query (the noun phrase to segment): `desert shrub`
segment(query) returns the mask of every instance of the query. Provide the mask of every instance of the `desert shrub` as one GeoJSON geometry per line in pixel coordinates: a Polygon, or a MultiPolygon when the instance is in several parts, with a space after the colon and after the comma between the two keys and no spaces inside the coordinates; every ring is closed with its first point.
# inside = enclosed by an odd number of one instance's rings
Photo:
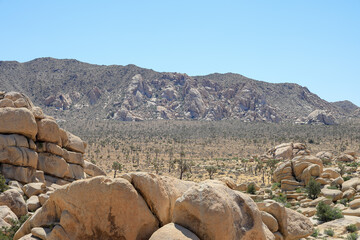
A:
{"type": "Polygon", "coordinates": [[[325,229],[324,231],[324,235],[325,234],[328,236],[332,236],[330,237],[334,236],[334,231],[331,229],[325,229]]]}
{"type": "Polygon", "coordinates": [[[347,181],[351,179],[353,177],[349,176],[345,176],[343,177],[344,181],[347,181]]]}
{"type": "Polygon", "coordinates": [[[291,203],[286,203],[284,206],[288,208],[291,208],[292,207],[291,203]]]}
{"type": "Polygon", "coordinates": [[[298,193],[303,193],[307,191],[306,188],[302,187],[301,188],[297,188],[296,191],[298,193]]]}
{"type": "Polygon", "coordinates": [[[308,197],[311,199],[316,199],[320,193],[321,191],[321,184],[317,182],[312,178],[311,178],[306,187],[306,189],[308,193],[308,197]]]}
{"type": "Polygon", "coordinates": [[[338,200],[337,203],[344,204],[342,205],[347,206],[349,201],[347,198],[345,198],[338,200]]]}
{"type": "Polygon", "coordinates": [[[351,224],[347,226],[346,225],[346,230],[351,233],[358,231],[357,230],[357,226],[355,224],[351,224]]]}
{"type": "Polygon", "coordinates": [[[316,215],[320,221],[324,221],[325,222],[337,219],[344,217],[343,216],[340,209],[336,208],[333,208],[323,202],[320,202],[316,208],[317,212],[316,215]]]}
{"type": "Polygon", "coordinates": [[[273,200],[277,201],[275,202],[284,203],[284,205],[287,201],[287,196],[285,194],[281,193],[279,195],[274,197],[273,200]]]}
{"type": "Polygon", "coordinates": [[[317,238],[319,234],[319,230],[315,228],[314,231],[311,236],[316,238],[316,236],[317,238]]]}
{"type": "Polygon", "coordinates": [[[346,238],[348,240],[356,240],[358,236],[358,234],[354,232],[349,234],[348,234],[346,238]]]}
{"type": "Polygon", "coordinates": [[[7,184],[6,186],[6,181],[3,175],[0,174],[0,192],[4,192],[5,191],[9,188],[7,184]]]}
{"type": "Polygon", "coordinates": [[[253,184],[249,184],[247,187],[247,191],[246,192],[250,194],[256,194],[256,192],[255,185],[253,184]]]}
{"type": "Polygon", "coordinates": [[[328,186],[327,189],[338,189],[338,187],[336,186],[328,186]]]}
{"type": "Polygon", "coordinates": [[[281,187],[281,183],[277,182],[275,183],[273,183],[271,189],[274,191],[279,188],[281,187]]]}
{"type": "Polygon", "coordinates": [[[3,240],[12,240],[15,234],[22,225],[28,218],[29,217],[28,215],[24,215],[19,218],[19,220],[12,220],[12,226],[10,227],[2,227],[0,233],[0,239],[3,240]]]}

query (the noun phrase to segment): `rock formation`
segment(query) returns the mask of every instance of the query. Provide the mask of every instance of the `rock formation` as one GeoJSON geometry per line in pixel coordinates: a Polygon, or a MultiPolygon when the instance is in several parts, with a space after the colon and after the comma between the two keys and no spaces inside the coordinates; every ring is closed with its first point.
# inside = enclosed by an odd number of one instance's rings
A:
{"type": "MultiPolygon", "coordinates": [[[[308,236],[313,232],[312,225],[302,214],[278,206],[282,219],[275,214],[277,228],[267,226],[258,207],[252,199],[245,194],[230,189],[222,182],[211,180],[199,183],[188,182],[168,177],[161,177],[153,174],[143,173],[129,173],[121,176],[121,178],[111,179],[102,176],[76,181],[59,189],[52,193],[44,205],[29,218],[16,234],[14,239],[25,239],[42,234],[48,239],[182,239],[211,239],[215,240],[246,239],[275,239],[274,235],[269,229],[276,230],[275,234],[286,239],[295,239],[308,236]]],[[[261,210],[265,212],[271,212],[272,207],[261,206],[261,210]]]]}
{"type": "Polygon", "coordinates": [[[296,122],[296,123],[303,124],[315,124],[334,125],[338,123],[333,115],[334,114],[329,113],[324,110],[321,110],[317,109],[310,113],[307,117],[303,118],[299,118],[296,122]]]}
{"type": "Polygon", "coordinates": [[[294,143],[290,142],[292,143],[283,143],[275,147],[270,149],[263,157],[267,158],[276,159],[280,159],[284,160],[291,159],[297,156],[309,155],[310,153],[305,144],[301,143],[294,143]]]}
{"type": "Polygon", "coordinates": [[[23,184],[35,182],[49,182],[61,185],[75,180],[87,178],[84,168],[86,165],[84,161],[83,156],[87,144],[79,138],[59,127],[54,118],[44,115],[41,109],[34,106],[30,99],[26,96],[22,94],[14,92],[9,92],[0,94],[0,134],[0,154],[1,172],[6,178],[15,180],[23,184]]]}
{"type": "Polygon", "coordinates": [[[0,206],[6,206],[18,217],[28,214],[28,211],[34,211],[43,205],[53,191],[63,185],[77,180],[99,175],[105,175],[105,173],[98,167],[84,160],[84,155],[86,144],[80,138],[60,128],[54,118],[45,115],[39,107],[35,107],[29,98],[21,93],[13,92],[0,93],[0,172],[6,179],[10,189],[0,194],[0,206]],[[23,195],[27,197],[25,202],[23,195]]]}

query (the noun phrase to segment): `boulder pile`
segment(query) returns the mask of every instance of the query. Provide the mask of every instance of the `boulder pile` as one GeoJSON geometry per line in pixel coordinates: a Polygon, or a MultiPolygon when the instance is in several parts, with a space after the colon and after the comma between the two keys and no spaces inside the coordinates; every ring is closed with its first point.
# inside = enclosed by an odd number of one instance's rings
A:
{"type": "Polygon", "coordinates": [[[59,127],[54,118],[45,115],[40,107],[35,107],[29,98],[21,93],[14,92],[2,93],[0,95],[0,171],[5,178],[15,180],[23,184],[37,182],[49,182],[61,185],[80,179],[83,179],[94,174],[94,171],[87,171],[86,167],[90,164],[84,161],[83,153],[85,153],[86,143],[76,136],[59,127]]]}
{"type": "Polygon", "coordinates": [[[89,179],[80,180],[64,186],[54,192],[40,209],[33,214],[16,233],[14,239],[33,239],[40,236],[41,239],[150,239],[154,240],[165,239],[221,240],[240,239],[297,239],[308,236],[313,232],[313,225],[306,217],[301,214],[283,207],[276,203],[272,206],[257,204],[247,195],[231,189],[223,182],[212,180],[196,183],[153,174],[137,172],[126,174],[116,179],[100,176],[89,179]]]}
{"type": "Polygon", "coordinates": [[[291,159],[297,156],[309,155],[310,153],[305,144],[301,143],[295,143],[289,142],[291,143],[283,143],[268,150],[268,152],[263,157],[267,158],[284,160],[287,159],[291,159]]]}
{"type": "Polygon", "coordinates": [[[49,197],[51,193],[61,186],[77,180],[99,175],[106,175],[103,171],[95,165],[84,160],[84,156],[86,145],[80,138],[70,133],[59,127],[54,118],[45,115],[40,107],[35,107],[29,98],[21,93],[13,92],[4,93],[0,91],[0,172],[5,178],[9,189],[0,194],[0,226],[9,227],[8,217],[15,215],[15,220],[41,207],[49,197]]]}
{"type": "Polygon", "coordinates": [[[306,156],[297,156],[291,160],[287,160],[279,163],[274,171],[273,177],[273,181],[281,183],[281,189],[285,191],[290,191],[294,190],[298,188],[305,187],[311,178],[314,178],[315,180],[323,185],[331,184],[335,182],[341,181],[339,172],[332,168],[324,168],[322,160],[312,155],[306,156]]]}

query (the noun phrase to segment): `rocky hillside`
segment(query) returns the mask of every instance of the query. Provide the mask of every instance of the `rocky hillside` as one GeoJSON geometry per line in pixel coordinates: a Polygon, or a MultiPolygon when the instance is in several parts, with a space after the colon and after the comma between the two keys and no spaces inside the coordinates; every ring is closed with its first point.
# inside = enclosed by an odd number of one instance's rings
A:
{"type": "Polygon", "coordinates": [[[247,121],[267,121],[271,122],[292,121],[307,116],[315,110],[323,110],[337,118],[349,116],[354,111],[356,106],[348,107],[349,104],[332,104],[312,93],[305,87],[290,83],[278,84],[267,83],[250,79],[238,74],[213,74],[205,76],[190,76],[178,73],[162,73],[132,65],[122,66],[114,65],[108,66],[83,63],[76,60],[62,60],[50,58],[42,58],[23,63],[0,61],[0,90],[23,92],[32,98],[36,104],[44,108],[45,112],[59,118],[68,119],[116,119],[124,121],[137,121],[151,119],[186,119],[207,120],[240,119],[247,121]]]}

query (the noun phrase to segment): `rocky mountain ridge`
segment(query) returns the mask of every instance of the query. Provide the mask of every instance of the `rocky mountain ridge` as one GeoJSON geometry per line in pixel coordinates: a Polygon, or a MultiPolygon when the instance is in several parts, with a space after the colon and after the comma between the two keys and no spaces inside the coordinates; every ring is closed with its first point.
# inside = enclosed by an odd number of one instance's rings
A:
{"type": "Polygon", "coordinates": [[[90,64],[68,59],[40,58],[24,63],[0,61],[0,74],[1,90],[23,92],[32,98],[35,103],[41,107],[50,115],[67,120],[74,119],[115,119],[125,121],[135,121],[159,119],[214,120],[233,119],[240,119],[244,121],[259,121],[274,122],[289,121],[294,122],[298,119],[307,116],[315,110],[323,110],[337,118],[353,116],[358,107],[348,104],[330,103],[313,94],[305,87],[290,83],[276,84],[253,80],[238,74],[229,73],[225,74],[212,74],[204,76],[190,76],[178,73],[161,73],[131,65],[123,66],[115,65],[107,66],[90,64]]]}

